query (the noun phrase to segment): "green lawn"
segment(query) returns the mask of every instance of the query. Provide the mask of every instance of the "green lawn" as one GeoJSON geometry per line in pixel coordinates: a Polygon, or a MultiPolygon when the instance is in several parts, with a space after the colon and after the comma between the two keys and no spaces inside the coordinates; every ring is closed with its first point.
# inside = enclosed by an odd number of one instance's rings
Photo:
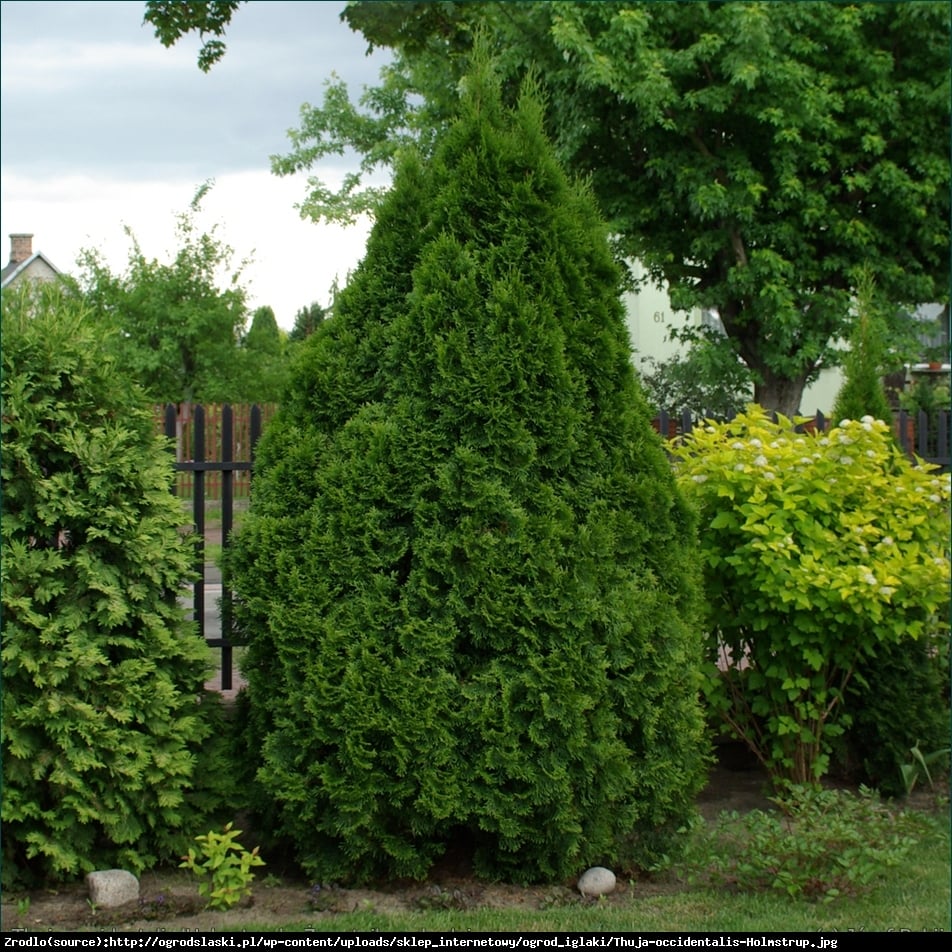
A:
{"type": "Polygon", "coordinates": [[[950,847],[948,814],[942,813],[928,820],[928,833],[901,865],[886,871],[867,893],[854,897],[843,897],[827,903],[790,900],[779,895],[735,894],[723,890],[695,889],[686,885],[671,894],[643,896],[636,887],[627,901],[573,901],[543,909],[533,908],[442,910],[397,913],[377,911],[371,904],[352,913],[315,915],[279,926],[263,923],[248,927],[248,931],[295,931],[350,932],[385,931],[408,932],[718,932],[949,931],[952,896],[950,889],[950,847]]]}

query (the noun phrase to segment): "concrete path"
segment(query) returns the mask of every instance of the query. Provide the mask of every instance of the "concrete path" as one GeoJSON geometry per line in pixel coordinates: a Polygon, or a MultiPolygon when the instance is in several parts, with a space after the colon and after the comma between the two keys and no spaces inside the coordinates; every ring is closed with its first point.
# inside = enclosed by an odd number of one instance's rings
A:
{"type": "MultiPolygon", "coordinates": [[[[206,565],[206,579],[204,587],[203,612],[204,636],[207,642],[221,638],[221,622],[219,602],[222,596],[221,574],[217,567],[206,565]]],[[[236,663],[232,663],[232,688],[222,691],[220,665],[222,648],[215,646],[210,647],[216,662],[219,666],[215,674],[205,685],[206,689],[220,692],[224,698],[230,699],[235,697],[240,687],[245,683],[240,676],[236,663]]],[[[194,600],[193,589],[182,600],[183,605],[189,612],[191,617],[194,600]]]]}

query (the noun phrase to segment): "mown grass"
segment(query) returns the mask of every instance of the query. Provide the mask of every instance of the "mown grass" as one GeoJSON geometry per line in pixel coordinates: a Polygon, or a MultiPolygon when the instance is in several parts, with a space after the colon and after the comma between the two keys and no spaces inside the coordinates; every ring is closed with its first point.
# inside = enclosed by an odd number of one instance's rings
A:
{"type": "Polygon", "coordinates": [[[635,889],[629,902],[597,901],[574,902],[545,909],[523,908],[383,912],[370,905],[350,913],[318,914],[281,925],[260,923],[241,931],[396,932],[757,932],[913,932],[950,931],[952,899],[950,888],[950,847],[948,814],[928,818],[923,839],[899,866],[885,871],[871,889],[857,896],[839,898],[829,903],[789,899],[779,894],[745,894],[691,887],[684,883],[675,893],[643,896],[635,889]]]}

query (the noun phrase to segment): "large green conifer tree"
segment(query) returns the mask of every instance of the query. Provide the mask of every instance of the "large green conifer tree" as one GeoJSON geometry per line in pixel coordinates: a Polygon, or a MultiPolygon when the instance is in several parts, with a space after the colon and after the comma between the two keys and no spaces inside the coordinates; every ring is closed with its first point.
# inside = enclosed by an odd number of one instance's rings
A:
{"type": "Polygon", "coordinates": [[[503,109],[490,67],[477,64],[461,92],[460,116],[427,168],[406,156],[369,242],[366,256],[330,319],[306,343],[287,402],[261,445],[250,517],[236,544],[228,573],[241,602],[237,619],[250,644],[246,662],[252,750],[261,750],[256,782],[307,871],[321,879],[359,879],[380,873],[421,876],[452,843],[470,845],[478,872],[522,880],[564,877],[596,861],[635,864],[653,859],[692,808],[705,761],[695,673],[699,655],[692,518],[679,496],[631,366],[616,266],[589,193],[569,183],[542,132],[541,106],[529,92],[513,114],[503,109]]]}

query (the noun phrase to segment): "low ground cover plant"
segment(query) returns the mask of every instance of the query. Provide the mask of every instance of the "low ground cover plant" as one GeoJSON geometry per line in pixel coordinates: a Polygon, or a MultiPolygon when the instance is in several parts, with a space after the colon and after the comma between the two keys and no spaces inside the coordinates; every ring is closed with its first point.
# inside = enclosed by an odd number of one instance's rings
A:
{"type": "MultiPolygon", "coordinates": [[[[745,741],[775,779],[802,783],[815,781],[827,772],[834,743],[848,722],[844,696],[860,665],[872,665],[889,646],[920,645],[931,665],[941,668],[949,605],[948,509],[949,477],[908,461],[894,443],[888,425],[871,417],[844,421],[826,434],[796,433],[791,420],[772,421],[761,408],[753,407],[730,423],[701,426],[677,449],[679,482],[698,508],[706,593],[709,660],[706,694],[713,710],[739,739],[745,741]]],[[[903,757],[918,738],[897,735],[898,751],[903,757]]],[[[938,694],[928,703],[947,704],[938,694]]],[[[890,728],[901,729],[894,715],[890,728]]]]}
{"type": "Polygon", "coordinates": [[[860,788],[859,792],[819,788],[810,784],[789,786],[783,795],[773,798],[778,810],[753,810],[746,814],[726,813],[709,826],[698,825],[684,867],[691,881],[715,888],[727,888],[743,892],[778,892],[795,899],[831,901],[870,890],[886,870],[900,864],[929,828],[921,817],[886,806],[869,788],[860,788]]]}
{"type": "Polygon", "coordinates": [[[242,833],[229,822],[220,833],[214,830],[195,837],[196,847],[190,847],[179,866],[194,873],[199,879],[199,894],[208,899],[208,908],[222,910],[231,908],[250,896],[255,877],[254,868],[264,866],[265,862],[259,855],[259,846],[247,851],[238,838],[242,833]]]}

